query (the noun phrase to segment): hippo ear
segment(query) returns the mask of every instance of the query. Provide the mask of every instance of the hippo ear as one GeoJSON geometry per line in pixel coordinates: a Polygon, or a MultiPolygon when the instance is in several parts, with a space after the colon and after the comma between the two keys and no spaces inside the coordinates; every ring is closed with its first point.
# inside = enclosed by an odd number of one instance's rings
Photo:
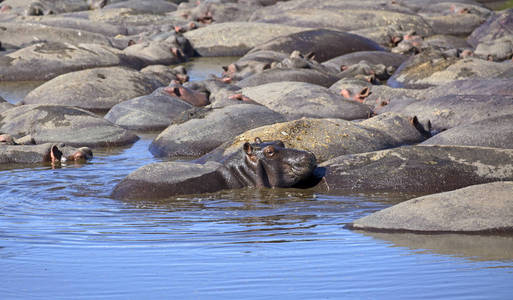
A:
{"type": "Polygon", "coordinates": [[[419,121],[417,117],[418,116],[408,117],[410,124],[411,124],[426,138],[432,137],[431,136],[431,123],[429,120],[427,124],[428,129],[426,130],[422,124],[419,121]]]}
{"type": "Polygon", "coordinates": [[[286,148],[283,142],[284,141],[278,140],[277,139],[276,143],[279,147],[286,148]]]}
{"type": "Polygon", "coordinates": [[[58,149],[56,145],[53,145],[50,150],[50,155],[51,161],[52,163],[60,161],[62,157],[62,152],[58,149]]]}
{"type": "Polygon", "coordinates": [[[262,140],[258,137],[255,138],[255,143],[261,144],[262,142],[262,140]]]}
{"type": "Polygon", "coordinates": [[[249,142],[245,142],[247,143],[244,143],[243,148],[244,152],[248,155],[252,155],[253,151],[253,148],[249,142]]]}
{"type": "Polygon", "coordinates": [[[415,126],[415,128],[418,124],[419,123],[418,120],[417,116],[412,116],[414,117],[409,117],[408,119],[411,125],[415,126]]]}

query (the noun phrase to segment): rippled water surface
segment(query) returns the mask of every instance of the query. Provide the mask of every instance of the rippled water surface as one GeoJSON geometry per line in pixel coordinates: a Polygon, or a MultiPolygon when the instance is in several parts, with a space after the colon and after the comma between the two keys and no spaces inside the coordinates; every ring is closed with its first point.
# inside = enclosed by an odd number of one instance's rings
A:
{"type": "Polygon", "coordinates": [[[379,195],[331,195],[315,194],[307,190],[259,190],[247,189],[168,199],[164,201],[120,201],[108,197],[114,185],[137,167],[156,161],[146,149],[154,135],[142,135],[142,139],[129,148],[95,150],[95,159],[84,165],[67,165],[54,170],[49,166],[2,166],[0,173],[0,299],[145,299],[158,298],[191,299],[326,299],[440,299],[511,299],[513,292],[513,238],[505,236],[429,235],[369,233],[346,230],[343,225],[355,219],[399,202],[405,196],[379,195]]]}

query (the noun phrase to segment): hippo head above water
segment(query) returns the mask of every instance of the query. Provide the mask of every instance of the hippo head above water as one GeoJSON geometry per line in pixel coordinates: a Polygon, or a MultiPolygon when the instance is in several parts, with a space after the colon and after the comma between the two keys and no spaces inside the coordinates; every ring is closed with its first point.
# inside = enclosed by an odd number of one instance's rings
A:
{"type": "Polygon", "coordinates": [[[310,152],[294,149],[286,148],[282,141],[262,142],[259,138],[255,138],[255,143],[245,143],[240,151],[227,158],[223,163],[230,173],[238,182],[240,186],[271,187],[292,187],[310,177],[316,167],[316,159],[314,154],[310,152]]]}
{"type": "Polygon", "coordinates": [[[286,148],[282,141],[262,142],[258,137],[254,143],[245,143],[235,152],[219,160],[209,160],[203,163],[183,162],[159,162],[140,167],[117,184],[112,193],[112,197],[118,199],[161,199],[176,195],[206,193],[215,192],[226,189],[237,189],[246,187],[269,188],[307,188],[312,180],[316,169],[316,159],[313,153],[305,151],[286,148]]]}
{"type": "Polygon", "coordinates": [[[83,147],[76,149],[72,149],[70,153],[70,151],[66,151],[63,147],[68,147],[62,144],[58,146],[62,148],[60,150],[57,145],[52,145],[49,152],[49,156],[48,160],[53,163],[64,162],[69,161],[80,162],[84,162],[88,160],[92,159],[93,155],[92,150],[87,147],[83,147]],[[69,152],[66,156],[62,151],[69,152]]]}

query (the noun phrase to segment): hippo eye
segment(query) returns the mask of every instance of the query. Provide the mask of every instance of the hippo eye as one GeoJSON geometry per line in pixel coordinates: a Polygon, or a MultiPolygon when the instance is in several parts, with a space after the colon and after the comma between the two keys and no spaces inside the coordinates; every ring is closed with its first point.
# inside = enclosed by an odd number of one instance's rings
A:
{"type": "Polygon", "coordinates": [[[269,146],[264,149],[264,153],[267,157],[271,157],[275,155],[275,149],[273,147],[269,146]]]}

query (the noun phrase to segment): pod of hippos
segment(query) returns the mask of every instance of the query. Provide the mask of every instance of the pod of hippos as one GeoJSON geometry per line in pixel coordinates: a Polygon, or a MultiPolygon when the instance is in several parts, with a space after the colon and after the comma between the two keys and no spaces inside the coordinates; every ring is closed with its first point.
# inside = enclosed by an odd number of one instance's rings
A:
{"type": "Polygon", "coordinates": [[[170,198],[177,195],[215,192],[224,189],[257,188],[303,188],[322,193],[403,192],[422,196],[353,222],[348,227],[361,230],[431,232],[513,232],[513,13],[513,9],[494,11],[474,0],[436,2],[411,0],[397,1],[195,1],[128,1],[90,0],[26,1],[0,0],[0,82],[7,84],[28,81],[41,83],[16,103],[0,90],[0,164],[60,164],[91,161],[94,148],[129,146],[140,139],[134,131],[158,133],[148,149],[156,157],[178,161],[153,163],[134,170],[113,188],[113,199],[170,198]],[[231,63],[219,67],[219,73],[202,80],[193,77],[181,63],[197,57],[232,57],[231,63]]]}

